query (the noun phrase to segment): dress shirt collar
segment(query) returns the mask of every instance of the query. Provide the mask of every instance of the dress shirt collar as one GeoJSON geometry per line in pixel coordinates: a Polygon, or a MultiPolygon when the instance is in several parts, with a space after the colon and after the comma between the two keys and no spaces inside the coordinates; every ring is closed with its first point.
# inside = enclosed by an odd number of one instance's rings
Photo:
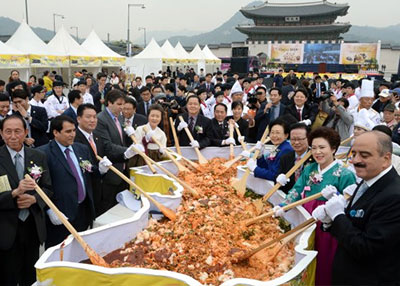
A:
{"type": "Polygon", "coordinates": [[[391,164],[391,166],[384,170],[376,176],[373,178],[366,181],[363,181],[368,185],[366,186],[370,187],[382,177],[388,173],[392,168],[393,167],[391,164]]]}
{"type": "Polygon", "coordinates": [[[115,116],[107,106],[106,109],[106,110],[110,116],[113,120],[114,122],[116,117],[118,120],[118,116],[115,116]]]}
{"type": "Polygon", "coordinates": [[[89,142],[90,135],[91,136],[93,136],[93,133],[90,133],[89,135],[89,133],[85,131],[81,128],[78,126],[78,128],[89,142]]]}
{"type": "Polygon", "coordinates": [[[77,113],[77,108],[76,108],[72,105],[70,105],[71,109],[73,110],[76,115],[77,113]]]}
{"type": "Polygon", "coordinates": [[[11,149],[7,144],[6,147],[10,155],[13,162],[14,164],[14,158],[17,153],[19,153],[24,160],[24,146],[22,146],[21,150],[18,152],[12,149],[11,149]]]}
{"type": "Polygon", "coordinates": [[[67,147],[58,142],[56,139],[54,139],[57,144],[61,150],[65,157],[65,150],[68,149],[73,152],[73,148],[70,146],[67,147]]]}
{"type": "Polygon", "coordinates": [[[338,160],[334,160],[334,161],[327,166],[327,167],[322,170],[321,171],[320,166],[318,163],[318,172],[321,176],[322,175],[333,167],[337,164],[338,164],[338,160]]]}

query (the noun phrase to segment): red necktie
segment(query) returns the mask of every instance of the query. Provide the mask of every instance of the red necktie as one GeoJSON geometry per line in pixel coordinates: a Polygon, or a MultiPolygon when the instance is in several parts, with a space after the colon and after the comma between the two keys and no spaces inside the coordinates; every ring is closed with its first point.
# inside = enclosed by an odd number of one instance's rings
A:
{"type": "Polygon", "coordinates": [[[298,117],[299,117],[299,121],[301,121],[302,120],[301,109],[297,109],[298,117]]]}

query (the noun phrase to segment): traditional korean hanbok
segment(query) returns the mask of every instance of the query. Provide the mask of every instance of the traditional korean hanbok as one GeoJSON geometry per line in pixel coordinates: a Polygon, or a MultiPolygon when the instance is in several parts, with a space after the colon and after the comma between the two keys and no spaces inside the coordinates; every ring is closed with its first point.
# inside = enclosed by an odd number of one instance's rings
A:
{"type": "MultiPolygon", "coordinates": [[[[335,187],[341,194],[345,188],[355,183],[356,179],[353,173],[341,165],[339,161],[335,160],[329,165],[325,169],[321,170],[319,164],[315,162],[307,165],[297,181],[293,187],[288,193],[282,205],[281,206],[292,203],[299,200],[321,192],[326,186],[331,185],[335,187]]],[[[333,260],[336,251],[337,243],[336,239],[327,232],[323,232],[321,228],[321,222],[318,222],[316,227],[315,244],[315,248],[318,252],[317,258],[316,277],[316,281],[315,285],[331,285],[331,272],[333,260]]],[[[326,200],[323,196],[305,204],[302,206],[311,214],[316,207],[325,204],[326,200]]]]}

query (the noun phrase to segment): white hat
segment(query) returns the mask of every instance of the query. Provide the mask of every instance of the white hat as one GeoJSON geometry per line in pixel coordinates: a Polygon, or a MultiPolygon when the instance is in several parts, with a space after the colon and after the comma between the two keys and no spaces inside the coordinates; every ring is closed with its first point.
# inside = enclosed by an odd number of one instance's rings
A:
{"type": "Polygon", "coordinates": [[[243,93],[243,91],[239,81],[236,81],[233,86],[231,90],[231,94],[230,92],[231,95],[238,93],[243,93]]]}
{"type": "Polygon", "coordinates": [[[354,123],[354,127],[359,127],[367,131],[371,131],[374,128],[376,124],[369,118],[370,114],[367,109],[363,108],[358,113],[356,119],[354,123]]]}
{"type": "Polygon", "coordinates": [[[374,82],[373,80],[369,80],[365,79],[363,80],[362,80],[360,96],[358,97],[362,98],[363,97],[367,97],[374,98],[375,94],[374,93],[374,82]]]}
{"type": "Polygon", "coordinates": [[[391,95],[390,90],[388,89],[383,89],[379,94],[379,96],[387,98],[386,97],[392,96],[391,95]]]}
{"type": "Polygon", "coordinates": [[[73,87],[78,84],[78,82],[81,80],[78,78],[74,78],[72,81],[72,85],[73,87]]]}

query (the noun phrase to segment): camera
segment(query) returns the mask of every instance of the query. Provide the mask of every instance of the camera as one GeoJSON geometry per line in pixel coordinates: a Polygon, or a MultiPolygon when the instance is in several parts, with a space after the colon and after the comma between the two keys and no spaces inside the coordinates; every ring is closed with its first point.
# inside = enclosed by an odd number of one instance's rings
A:
{"type": "Polygon", "coordinates": [[[250,92],[247,96],[247,99],[248,103],[253,105],[257,103],[258,101],[257,97],[257,93],[255,94],[250,94],[250,92]]]}

